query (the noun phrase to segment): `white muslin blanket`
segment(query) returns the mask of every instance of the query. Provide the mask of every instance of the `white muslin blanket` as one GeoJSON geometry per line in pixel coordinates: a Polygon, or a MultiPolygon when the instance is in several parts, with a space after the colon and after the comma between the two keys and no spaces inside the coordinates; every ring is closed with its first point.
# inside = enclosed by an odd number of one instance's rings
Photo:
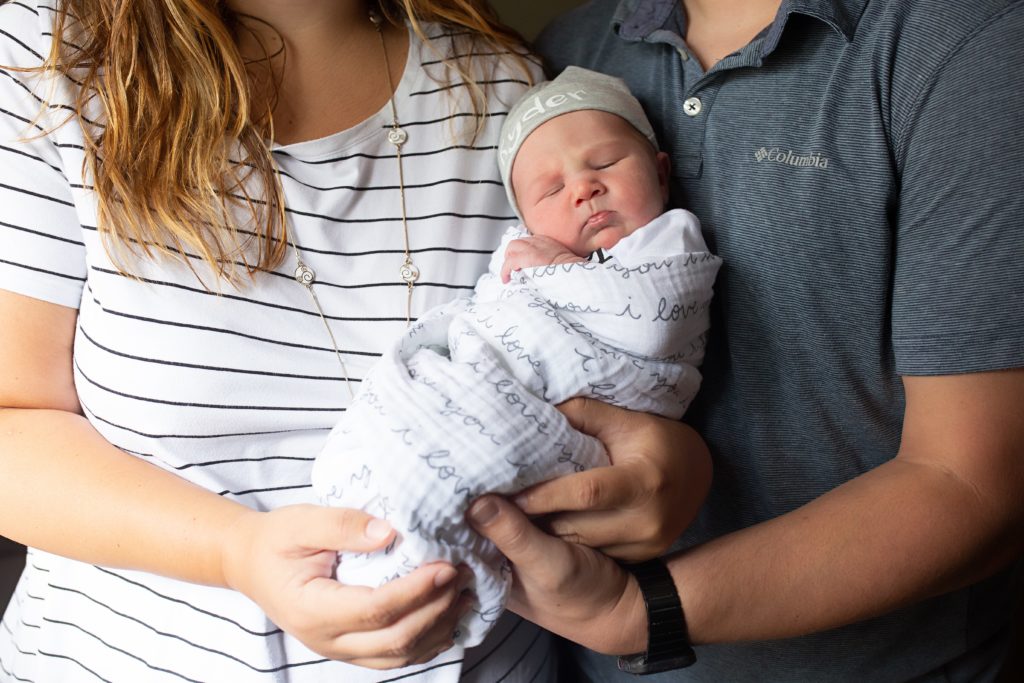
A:
{"type": "Polygon", "coordinates": [[[498,277],[507,243],[527,233],[519,226],[510,228],[471,298],[459,299],[424,314],[370,371],[342,420],[333,429],[313,468],[313,486],[325,505],[363,509],[388,521],[399,532],[396,541],[384,551],[370,554],[340,554],[336,577],[344,583],[375,586],[407,573],[426,562],[441,560],[470,566],[478,602],[461,623],[456,642],[468,647],[479,643],[503,609],[510,581],[501,554],[469,527],[463,518],[470,501],[487,492],[508,494],[555,477],[608,463],[601,443],[573,429],[553,406],[577,395],[678,419],[698,390],[713,282],[721,261],[707,250],[696,219],[689,212],[673,209],[619,242],[605,260],[525,269],[504,285],[498,277]]]}

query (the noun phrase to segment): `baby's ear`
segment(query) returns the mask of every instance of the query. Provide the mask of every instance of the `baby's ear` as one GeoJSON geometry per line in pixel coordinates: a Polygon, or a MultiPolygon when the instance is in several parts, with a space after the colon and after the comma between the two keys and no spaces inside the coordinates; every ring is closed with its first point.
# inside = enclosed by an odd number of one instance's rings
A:
{"type": "Polygon", "coordinates": [[[667,203],[669,196],[669,181],[671,166],[669,155],[665,152],[661,151],[656,153],[656,162],[658,174],[659,185],[661,192],[663,203],[667,203]]]}

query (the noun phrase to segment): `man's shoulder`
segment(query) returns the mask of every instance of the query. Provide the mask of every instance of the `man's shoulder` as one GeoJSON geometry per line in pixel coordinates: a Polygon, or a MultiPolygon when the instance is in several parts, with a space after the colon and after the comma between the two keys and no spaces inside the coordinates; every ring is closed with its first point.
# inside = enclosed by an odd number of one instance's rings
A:
{"type": "Polygon", "coordinates": [[[1003,22],[1024,16],[1024,0],[975,0],[963,3],[944,0],[874,0],[868,2],[857,30],[858,35],[864,30],[878,39],[887,40],[900,47],[897,57],[922,53],[939,54],[942,49],[955,51],[959,45],[980,37],[991,28],[999,28],[1003,22]]]}
{"type": "Polygon", "coordinates": [[[975,81],[979,88],[993,86],[1008,69],[1024,68],[1024,51],[1019,50],[1021,30],[1024,25],[1024,0],[975,0],[963,3],[944,0],[873,0],[868,2],[857,26],[852,45],[853,53],[865,58],[859,65],[871,72],[874,81],[891,95],[891,109],[895,123],[906,117],[912,117],[924,96],[932,91],[938,79],[964,81],[965,77],[975,81]]]}

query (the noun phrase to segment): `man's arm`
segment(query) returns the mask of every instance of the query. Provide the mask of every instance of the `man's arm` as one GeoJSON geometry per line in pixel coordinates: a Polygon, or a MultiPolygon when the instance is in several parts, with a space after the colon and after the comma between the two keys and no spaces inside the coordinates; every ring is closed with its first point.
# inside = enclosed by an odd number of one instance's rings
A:
{"type": "MultiPolygon", "coordinates": [[[[792,637],[861,620],[983,579],[1006,565],[1024,551],[1024,510],[1019,493],[1024,487],[1024,369],[950,376],[906,378],[907,406],[902,446],[896,458],[788,514],[720,538],[670,558],[669,565],[679,591],[693,642],[702,643],[792,637]]],[[[541,534],[513,505],[495,498],[479,501],[470,512],[490,519],[475,526],[508,556],[518,576],[509,607],[532,621],[593,649],[616,654],[641,651],[646,647],[646,614],[635,582],[611,562],[592,550],[541,534]]]]}

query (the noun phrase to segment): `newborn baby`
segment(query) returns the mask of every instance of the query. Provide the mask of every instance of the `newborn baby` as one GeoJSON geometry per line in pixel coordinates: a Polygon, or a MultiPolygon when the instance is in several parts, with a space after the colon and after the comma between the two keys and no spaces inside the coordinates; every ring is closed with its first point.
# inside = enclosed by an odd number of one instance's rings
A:
{"type": "Polygon", "coordinates": [[[363,509],[390,522],[400,533],[394,544],[377,554],[340,554],[336,575],[341,582],[376,586],[432,560],[466,563],[473,571],[478,604],[464,619],[457,638],[465,647],[479,644],[504,607],[509,580],[499,551],[469,528],[463,517],[470,501],[485,492],[512,493],[545,480],[608,463],[601,443],[572,429],[554,405],[579,395],[673,418],[680,418],[699,387],[712,284],[721,260],[708,252],[694,215],[682,210],[663,211],[668,192],[668,163],[640,106],[620,80],[571,66],[557,79],[534,86],[512,109],[502,129],[498,162],[511,204],[525,224],[509,228],[470,298],[459,299],[422,316],[368,374],[349,409],[329,437],[313,468],[313,486],[325,504],[363,509]]]}

